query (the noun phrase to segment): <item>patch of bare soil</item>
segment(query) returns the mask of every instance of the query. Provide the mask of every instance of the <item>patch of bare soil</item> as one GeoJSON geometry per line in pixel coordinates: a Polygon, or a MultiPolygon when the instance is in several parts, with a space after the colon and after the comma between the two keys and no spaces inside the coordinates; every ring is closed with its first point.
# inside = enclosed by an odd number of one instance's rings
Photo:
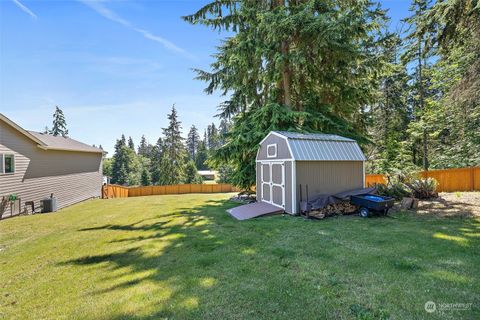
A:
{"type": "Polygon", "coordinates": [[[480,217],[480,192],[457,192],[455,193],[440,193],[438,198],[430,200],[420,200],[420,202],[417,211],[418,214],[432,214],[442,216],[475,217],[480,217]]]}

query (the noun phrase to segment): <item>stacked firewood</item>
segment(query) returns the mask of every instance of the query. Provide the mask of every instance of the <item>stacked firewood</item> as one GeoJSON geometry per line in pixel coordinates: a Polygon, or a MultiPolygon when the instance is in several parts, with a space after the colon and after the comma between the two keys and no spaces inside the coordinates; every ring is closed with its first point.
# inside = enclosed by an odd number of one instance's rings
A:
{"type": "Polygon", "coordinates": [[[347,201],[343,201],[334,204],[330,204],[325,207],[321,209],[313,210],[308,213],[309,216],[312,217],[320,219],[331,216],[336,215],[340,215],[351,214],[357,211],[358,207],[354,205],[347,201]]]}

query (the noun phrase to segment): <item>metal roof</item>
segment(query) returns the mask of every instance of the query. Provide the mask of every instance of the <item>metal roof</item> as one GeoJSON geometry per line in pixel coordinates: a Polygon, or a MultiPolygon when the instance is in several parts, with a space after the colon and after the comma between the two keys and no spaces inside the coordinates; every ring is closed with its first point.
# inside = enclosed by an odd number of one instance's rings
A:
{"type": "Polygon", "coordinates": [[[292,154],[292,156],[295,160],[306,161],[365,161],[366,159],[362,151],[356,141],[348,138],[342,137],[337,135],[321,134],[297,133],[293,132],[273,131],[272,133],[282,136],[286,139],[292,154]]]}

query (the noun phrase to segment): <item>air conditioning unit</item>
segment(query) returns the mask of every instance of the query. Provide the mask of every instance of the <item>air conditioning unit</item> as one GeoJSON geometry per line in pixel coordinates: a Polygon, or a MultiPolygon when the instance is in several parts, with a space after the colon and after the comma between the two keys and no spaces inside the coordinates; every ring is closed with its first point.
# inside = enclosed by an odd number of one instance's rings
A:
{"type": "Polygon", "coordinates": [[[41,200],[42,208],[42,213],[55,212],[57,211],[57,199],[54,197],[51,197],[47,198],[43,198],[45,199],[41,200]]]}

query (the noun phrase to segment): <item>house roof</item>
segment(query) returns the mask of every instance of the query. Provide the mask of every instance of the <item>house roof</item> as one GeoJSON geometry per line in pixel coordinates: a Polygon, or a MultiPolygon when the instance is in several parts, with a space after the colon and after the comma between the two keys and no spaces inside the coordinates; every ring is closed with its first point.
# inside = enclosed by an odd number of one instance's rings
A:
{"type": "Polygon", "coordinates": [[[41,133],[33,131],[29,131],[24,129],[8,118],[0,113],[0,120],[10,126],[36,143],[41,148],[45,150],[73,151],[80,152],[84,152],[103,153],[103,150],[83,143],[73,139],[60,136],[55,136],[48,134],[41,133]]]}
{"type": "Polygon", "coordinates": [[[292,155],[295,160],[306,161],[365,161],[366,159],[362,151],[356,141],[351,139],[335,135],[326,134],[302,133],[278,131],[273,131],[269,134],[273,134],[282,137],[286,140],[292,155]]]}
{"type": "Polygon", "coordinates": [[[27,131],[31,134],[44,143],[45,145],[44,149],[49,150],[73,151],[88,152],[98,152],[100,153],[104,151],[99,148],[94,147],[78,141],[67,137],[50,135],[50,134],[41,133],[33,131],[27,131]]]}

